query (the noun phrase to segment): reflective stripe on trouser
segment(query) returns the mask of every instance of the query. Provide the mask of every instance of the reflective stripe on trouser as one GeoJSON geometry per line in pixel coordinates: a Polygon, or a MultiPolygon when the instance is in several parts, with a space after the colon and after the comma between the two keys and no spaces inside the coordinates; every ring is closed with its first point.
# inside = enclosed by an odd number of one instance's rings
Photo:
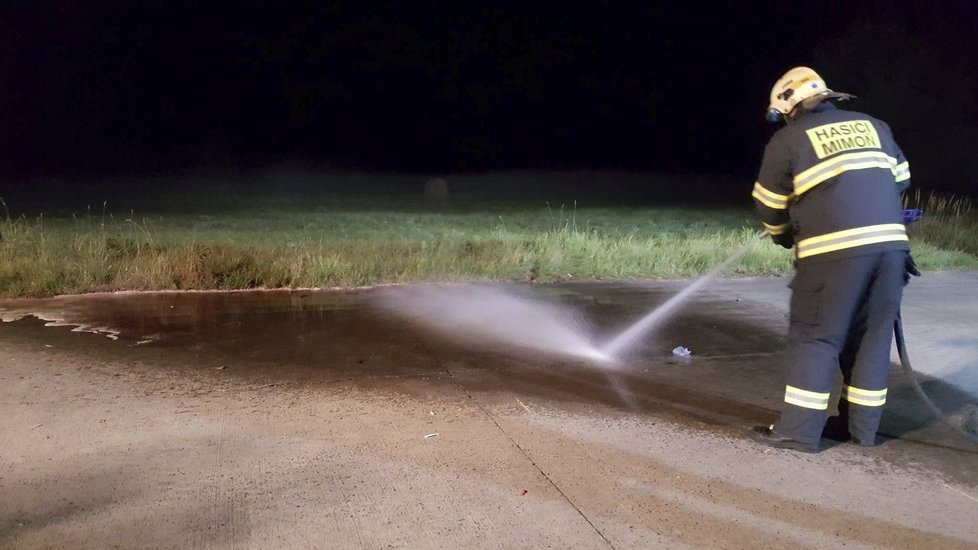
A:
{"type": "MultiPolygon", "coordinates": [[[[828,394],[837,368],[841,368],[845,382],[851,388],[886,388],[894,325],[902,296],[904,268],[907,253],[903,251],[888,251],[822,262],[800,262],[792,285],[787,374],[786,385],[817,394],[828,394]]],[[[809,408],[788,401],[774,427],[778,433],[804,443],[818,443],[825,422],[825,408],[809,408]]],[[[858,406],[842,400],[852,436],[867,440],[876,436],[882,410],[882,406],[858,406]]]]}
{"type": "Polygon", "coordinates": [[[786,388],[784,402],[805,408],[817,410],[827,410],[830,396],[829,392],[815,392],[801,389],[787,384],[786,388]]]}
{"type": "Polygon", "coordinates": [[[853,386],[845,385],[842,390],[841,398],[853,404],[871,407],[879,407],[886,403],[887,389],[877,390],[867,390],[859,388],[853,386]]]}

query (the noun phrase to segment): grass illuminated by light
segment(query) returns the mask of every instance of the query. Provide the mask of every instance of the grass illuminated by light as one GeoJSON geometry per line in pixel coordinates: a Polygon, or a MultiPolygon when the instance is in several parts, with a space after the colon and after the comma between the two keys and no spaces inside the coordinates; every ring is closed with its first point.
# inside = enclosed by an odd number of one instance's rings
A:
{"type": "MultiPolygon", "coordinates": [[[[591,207],[584,204],[555,205],[544,202],[430,202],[422,198],[390,196],[386,198],[338,198],[277,205],[270,209],[244,205],[210,213],[150,214],[88,211],[69,216],[6,217],[0,221],[0,297],[35,296],[111,290],[272,288],[279,287],[349,287],[385,283],[503,279],[549,281],[580,279],[678,278],[699,276],[756,235],[760,227],[749,208],[591,207]]],[[[941,214],[933,203],[911,233],[915,257],[923,269],[978,268],[975,214],[966,203],[955,204],[959,211],[941,214]]],[[[732,276],[787,274],[791,271],[791,252],[763,242],[732,269],[732,276]]]]}

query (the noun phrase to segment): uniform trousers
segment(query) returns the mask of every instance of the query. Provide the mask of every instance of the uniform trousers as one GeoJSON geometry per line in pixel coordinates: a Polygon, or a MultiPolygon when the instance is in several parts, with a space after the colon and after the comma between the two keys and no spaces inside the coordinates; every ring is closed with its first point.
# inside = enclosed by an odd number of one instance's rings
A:
{"type": "Polygon", "coordinates": [[[817,444],[825,425],[830,393],[835,373],[841,370],[843,382],[839,404],[839,414],[847,422],[852,437],[865,441],[874,441],[879,426],[888,382],[894,325],[898,315],[904,287],[908,251],[897,250],[872,253],[824,261],[799,261],[796,265],[796,273],[791,283],[790,322],[785,401],[781,416],[774,426],[775,432],[800,442],[817,444]]]}

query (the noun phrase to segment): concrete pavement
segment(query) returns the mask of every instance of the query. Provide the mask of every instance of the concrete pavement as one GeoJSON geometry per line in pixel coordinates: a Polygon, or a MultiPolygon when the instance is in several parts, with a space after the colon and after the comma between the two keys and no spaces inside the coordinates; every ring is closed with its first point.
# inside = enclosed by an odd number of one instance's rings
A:
{"type": "MultiPolygon", "coordinates": [[[[880,447],[870,449],[837,444],[814,456],[761,448],[746,438],[747,427],[775,419],[784,387],[778,376],[786,326],[786,279],[728,279],[715,281],[637,350],[621,371],[598,370],[583,362],[522,354],[425,333],[373,306],[376,293],[398,291],[223,293],[95,296],[0,304],[8,320],[28,311],[69,324],[84,323],[118,340],[46,326],[32,317],[0,326],[0,547],[171,547],[488,548],[809,547],[970,548],[978,544],[978,452],[926,416],[899,370],[894,370],[880,447]],[[686,361],[669,354],[679,344],[694,350],[686,361]]],[[[911,359],[928,377],[925,386],[950,413],[962,415],[975,403],[977,273],[929,273],[908,286],[904,309],[911,359]]],[[[683,287],[684,280],[536,286],[539,296],[576,307],[601,330],[611,334],[683,287]]]]}

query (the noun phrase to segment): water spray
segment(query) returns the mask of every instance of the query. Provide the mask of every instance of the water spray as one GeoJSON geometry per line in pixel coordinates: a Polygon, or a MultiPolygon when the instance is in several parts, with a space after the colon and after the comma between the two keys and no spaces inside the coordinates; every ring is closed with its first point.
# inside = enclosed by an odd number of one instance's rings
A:
{"type": "Polygon", "coordinates": [[[524,290],[498,285],[476,285],[415,287],[382,294],[379,298],[381,306],[425,328],[478,346],[495,350],[510,348],[527,352],[540,352],[577,358],[596,363],[612,363],[613,359],[593,345],[589,325],[579,313],[566,306],[538,300],[524,290]]]}
{"type": "Polygon", "coordinates": [[[428,329],[455,339],[494,349],[511,348],[515,350],[534,351],[576,358],[606,368],[619,366],[619,355],[673,311],[692,294],[747,253],[770,233],[763,231],[758,235],[758,239],[749,243],[680,292],[603,346],[595,345],[592,330],[579,314],[564,306],[542,302],[515,288],[492,285],[435,286],[414,288],[385,293],[379,296],[379,306],[428,329]]]}
{"type": "Polygon", "coordinates": [[[610,358],[615,358],[623,351],[633,345],[641,337],[651,331],[694,293],[741,258],[755,247],[757,243],[770,235],[769,231],[765,230],[758,234],[757,239],[751,241],[739,249],[733,254],[680,292],[658,307],[600,348],[600,352],[610,358]]]}

